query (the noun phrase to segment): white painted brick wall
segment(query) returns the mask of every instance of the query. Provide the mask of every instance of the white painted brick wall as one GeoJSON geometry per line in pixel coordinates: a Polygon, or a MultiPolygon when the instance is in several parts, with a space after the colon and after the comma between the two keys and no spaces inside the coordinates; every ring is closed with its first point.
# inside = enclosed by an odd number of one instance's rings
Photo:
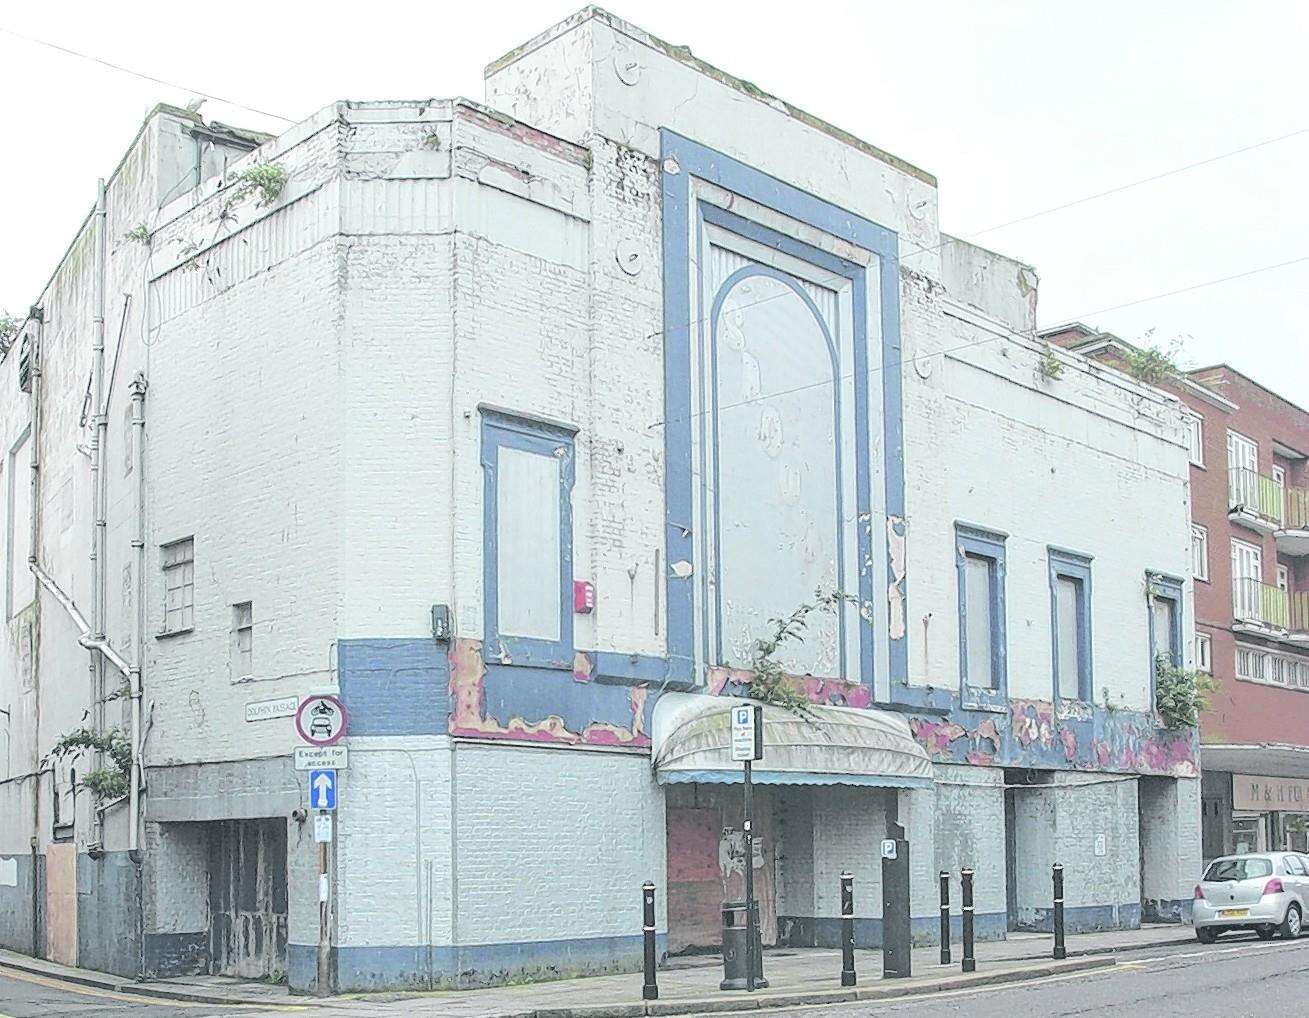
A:
{"type": "MultiPolygon", "coordinates": [[[[1003,773],[1000,769],[935,764],[934,877],[943,870],[951,874],[950,894],[952,913],[959,913],[961,902],[960,878],[963,868],[974,869],[974,903],[977,914],[1006,912],[1005,834],[1003,773]]],[[[929,899],[939,903],[939,888],[929,893],[929,899]]]]}
{"type": "Polygon", "coordinates": [[[458,789],[458,935],[461,945],[612,936],[634,936],[640,933],[641,884],[648,879],[659,885],[657,923],[666,929],[664,908],[665,834],[663,790],[655,784],[647,759],[616,753],[460,745],[456,754],[458,789]]]}

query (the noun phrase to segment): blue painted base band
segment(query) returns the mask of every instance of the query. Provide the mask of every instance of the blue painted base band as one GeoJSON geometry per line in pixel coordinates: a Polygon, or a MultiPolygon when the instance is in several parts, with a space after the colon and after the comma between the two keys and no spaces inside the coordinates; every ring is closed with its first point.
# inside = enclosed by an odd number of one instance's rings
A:
{"type": "Polygon", "coordinates": [[[1193,899],[1187,899],[1149,899],[1143,902],[1142,918],[1145,923],[1172,923],[1187,924],[1191,923],[1193,899]]]}
{"type": "MultiPolygon", "coordinates": [[[[779,943],[792,947],[840,948],[841,920],[834,917],[812,917],[778,916],[779,943]]],[[[1006,913],[975,913],[974,935],[976,941],[992,941],[1005,939],[1008,924],[1006,913]]],[[[883,920],[879,918],[856,918],[854,922],[855,946],[862,949],[878,949],[882,947],[883,933],[883,920]]],[[[911,935],[913,947],[939,945],[940,916],[927,917],[911,917],[911,935]]],[[[954,945],[962,942],[962,919],[953,915],[951,937],[954,945]]]]}
{"type": "MultiPolygon", "coordinates": [[[[1142,921],[1142,908],[1139,902],[1114,905],[1104,905],[1065,907],[1065,933],[1072,934],[1117,930],[1139,929],[1142,921]]],[[[1053,908],[1020,908],[1017,927],[1025,931],[1053,933],[1053,908]]]]}
{"type": "MultiPolygon", "coordinates": [[[[518,978],[545,980],[578,976],[639,972],[643,963],[643,938],[639,935],[458,946],[342,946],[331,949],[331,963],[335,992],[364,992],[373,990],[470,988],[501,985],[518,978]]],[[[288,981],[291,992],[311,992],[316,985],[317,947],[292,943],[288,949],[288,981]]],[[[661,957],[667,949],[666,934],[656,935],[656,952],[661,957]]]]}

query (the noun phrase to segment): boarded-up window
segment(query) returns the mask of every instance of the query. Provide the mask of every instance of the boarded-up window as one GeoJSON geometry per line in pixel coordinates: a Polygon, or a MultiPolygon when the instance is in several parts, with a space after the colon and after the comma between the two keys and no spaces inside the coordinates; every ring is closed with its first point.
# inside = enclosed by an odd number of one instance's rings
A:
{"type": "Polygon", "coordinates": [[[496,482],[498,623],[500,634],[552,641],[560,640],[560,604],[561,600],[560,465],[557,457],[542,455],[503,445],[499,450],[496,482]]]}
{"type": "Polygon", "coordinates": [[[1080,695],[1082,629],[1080,608],[1082,593],[1081,580],[1066,576],[1058,576],[1056,582],[1057,654],[1057,692],[1060,698],[1077,699],[1080,695]]]}
{"type": "Polygon", "coordinates": [[[993,588],[994,560],[970,554],[965,556],[966,605],[965,610],[967,670],[967,682],[971,687],[995,688],[995,679],[993,665],[995,650],[993,642],[993,588]]]}

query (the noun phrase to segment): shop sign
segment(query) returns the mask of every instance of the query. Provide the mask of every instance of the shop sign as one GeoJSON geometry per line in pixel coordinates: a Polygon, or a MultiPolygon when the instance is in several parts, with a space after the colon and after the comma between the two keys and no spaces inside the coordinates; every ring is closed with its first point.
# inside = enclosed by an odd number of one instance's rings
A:
{"type": "Polygon", "coordinates": [[[1238,811],[1265,812],[1289,811],[1294,812],[1309,812],[1309,779],[1268,777],[1234,774],[1232,778],[1233,784],[1233,808],[1238,811]]]}

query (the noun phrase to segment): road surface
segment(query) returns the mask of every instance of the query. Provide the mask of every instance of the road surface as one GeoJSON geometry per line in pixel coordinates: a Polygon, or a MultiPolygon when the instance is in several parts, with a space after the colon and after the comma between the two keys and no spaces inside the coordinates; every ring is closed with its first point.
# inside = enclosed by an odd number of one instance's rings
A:
{"type": "MultiPolygon", "coordinates": [[[[1309,939],[1294,943],[1231,939],[1207,947],[1194,943],[1120,955],[1117,967],[1015,984],[927,995],[895,1001],[827,1005],[759,1012],[781,1018],[939,1018],[950,1015],[962,1018],[1064,1018],[1101,1014],[1115,1018],[1160,1018],[1166,1014],[1196,1018],[1237,1018],[1300,1015],[1309,999],[1309,939]]],[[[0,969],[0,1018],[249,1018],[280,1013],[321,1014],[323,1018],[437,1018],[444,1013],[439,997],[360,1001],[338,999],[323,1003],[294,997],[284,1007],[232,1008],[209,1004],[179,1004],[78,986],[40,976],[0,969]]],[[[563,983],[559,1005],[585,1002],[570,1000],[563,983]]]]}

